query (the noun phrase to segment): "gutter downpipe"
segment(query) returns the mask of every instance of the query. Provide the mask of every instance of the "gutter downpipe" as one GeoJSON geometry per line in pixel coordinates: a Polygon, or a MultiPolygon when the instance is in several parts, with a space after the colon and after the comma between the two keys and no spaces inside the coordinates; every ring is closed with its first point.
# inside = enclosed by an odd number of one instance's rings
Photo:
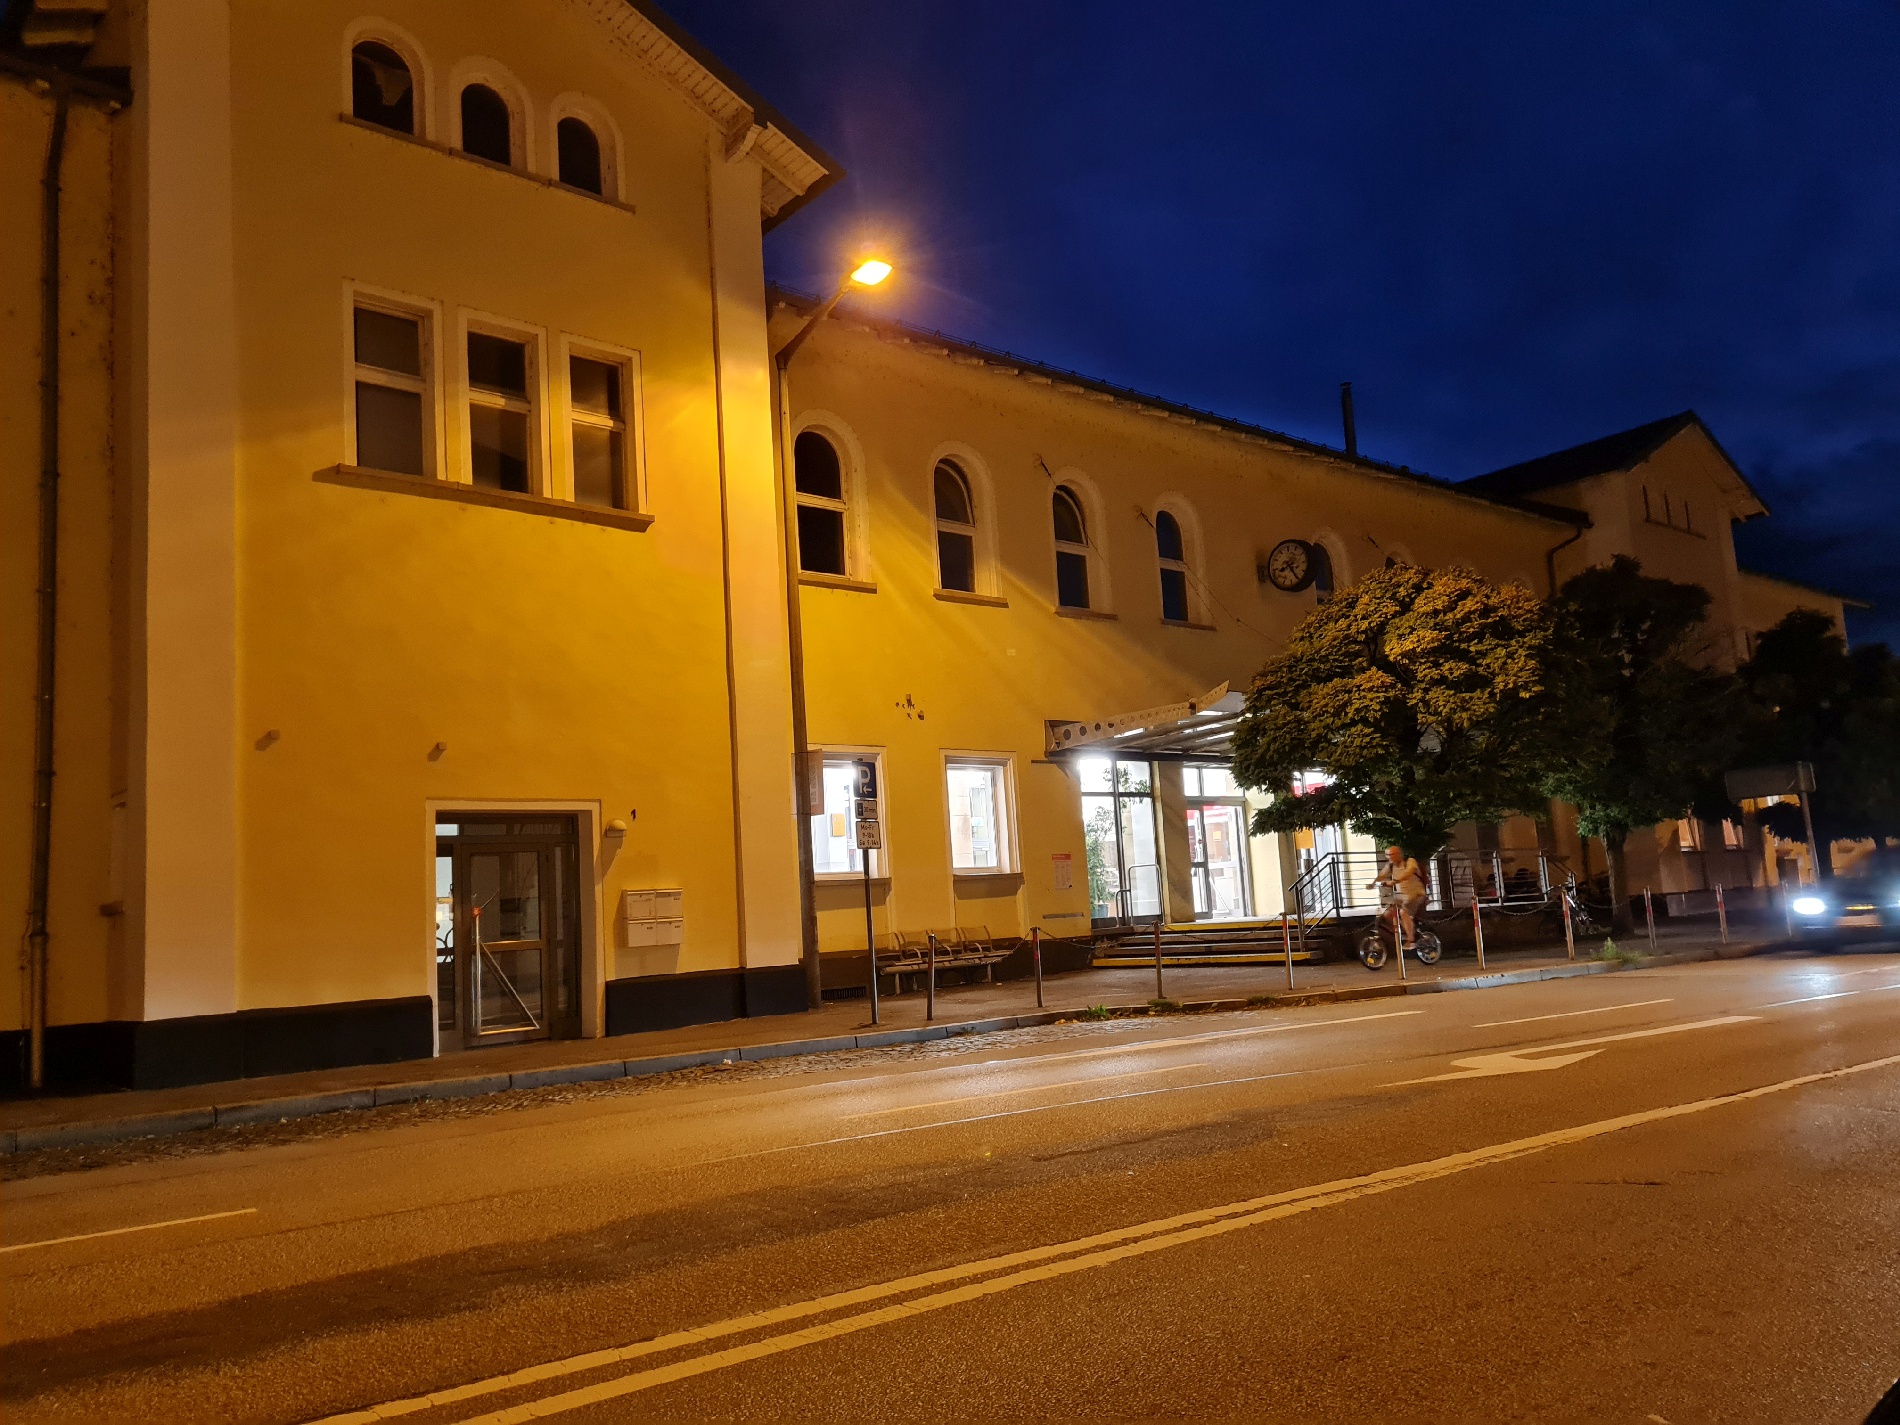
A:
{"type": "Polygon", "coordinates": [[[29,906],[24,948],[28,1028],[28,1085],[34,1093],[43,1090],[47,1002],[52,804],[54,777],[60,453],[60,300],[61,176],[71,89],[58,85],[43,179],[41,361],[39,526],[35,708],[35,754],[29,906]]]}
{"type": "Polygon", "coordinates": [[[1557,553],[1580,539],[1589,527],[1588,525],[1578,525],[1570,536],[1546,551],[1547,575],[1549,586],[1549,598],[1554,600],[1558,590],[1555,563],[1557,553]]]}
{"type": "Polygon", "coordinates": [[[794,798],[800,889],[801,961],[804,972],[808,1011],[822,1006],[822,985],[814,897],[814,868],[810,838],[811,819],[808,733],[796,521],[795,463],[791,425],[788,373],[790,361],[818,324],[830,314],[846,292],[848,283],[809,316],[803,326],[773,354],[775,422],[779,460],[781,525],[783,534],[794,769],[794,798]]]}

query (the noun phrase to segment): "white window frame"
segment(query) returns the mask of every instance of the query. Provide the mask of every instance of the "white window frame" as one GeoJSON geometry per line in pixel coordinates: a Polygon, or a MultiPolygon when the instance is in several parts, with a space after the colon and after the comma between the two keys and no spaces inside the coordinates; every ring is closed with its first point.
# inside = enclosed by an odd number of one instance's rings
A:
{"type": "Polygon", "coordinates": [[[1056,574],[1056,607],[1098,611],[1096,568],[1091,530],[1092,522],[1090,504],[1081,490],[1068,481],[1059,481],[1051,490],[1049,511],[1050,529],[1055,556],[1051,572],[1056,574]],[[1079,556],[1083,561],[1087,602],[1080,606],[1061,603],[1059,567],[1060,556],[1064,554],[1079,556]],[[1078,544],[1055,537],[1053,501],[1064,492],[1072,499],[1081,520],[1085,543],[1078,544]]]}
{"type": "MultiPolygon", "coordinates": [[[[891,837],[888,813],[889,787],[885,770],[885,749],[880,747],[828,744],[810,747],[811,755],[825,764],[872,761],[876,767],[877,792],[876,800],[884,847],[870,851],[871,879],[875,882],[889,880],[891,875],[891,837]]],[[[823,884],[846,884],[862,882],[862,870],[818,872],[814,869],[814,881],[823,884]]],[[[809,837],[811,829],[807,826],[804,834],[809,837]]],[[[813,816],[825,814],[822,809],[813,816]]]]}
{"type": "Polygon", "coordinates": [[[547,176],[558,184],[560,180],[558,128],[561,119],[572,118],[580,120],[592,129],[601,148],[603,191],[599,196],[611,202],[625,202],[624,147],[618,124],[604,105],[590,96],[571,91],[558,96],[550,103],[543,158],[547,176]]]}
{"type": "Polygon", "coordinates": [[[842,575],[804,569],[801,556],[798,574],[801,581],[818,584],[844,582],[858,587],[873,585],[872,563],[868,551],[868,500],[864,474],[865,464],[862,449],[850,427],[829,411],[815,410],[806,412],[798,419],[793,434],[793,450],[786,453],[794,464],[786,479],[795,499],[791,518],[796,521],[796,507],[804,505],[841,511],[845,570],[842,575]],[[795,441],[809,431],[828,440],[839,457],[841,500],[807,495],[796,490],[795,467],[795,441]]]}
{"type": "Polygon", "coordinates": [[[979,504],[972,480],[962,461],[946,454],[932,462],[930,499],[933,524],[933,556],[936,567],[936,587],[941,590],[977,594],[984,592],[983,555],[979,504]],[[971,588],[967,590],[950,590],[943,580],[943,566],[940,536],[944,533],[960,534],[969,538],[971,551],[971,588]],[[949,465],[960,483],[971,518],[967,524],[945,518],[937,513],[935,483],[938,469],[945,464],[949,465]]]}
{"type": "Polygon", "coordinates": [[[422,396],[425,475],[413,478],[440,479],[446,467],[440,406],[442,394],[440,339],[442,309],[440,304],[425,298],[348,281],[343,288],[344,465],[360,466],[357,435],[356,386],[360,372],[367,380],[396,389],[416,389],[422,396]],[[358,306],[420,321],[421,379],[412,387],[404,376],[377,368],[359,367],[355,359],[355,312],[358,306]]]}
{"type": "Polygon", "coordinates": [[[551,486],[548,425],[547,334],[544,328],[469,309],[460,309],[456,325],[457,429],[462,446],[455,467],[458,482],[473,485],[471,407],[477,404],[511,410],[508,398],[473,388],[468,367],[467,341],[470,333],[492,336],[527,345],[526,376],[529,440],[529,494],[547,496],[551,486]]]}
{"type": "Polygon", "coordinates": [[[451,71],[445,91],[448,146],[463,157],[482,162],[493,162],[468,153],[463,146],[461,93],[471,84],[481,84],[495,91],[508,107],[510,114],[510,169],[533,173],[540,155],[535,142],[534,116],[524,85],[503,65],[489,57],[475,56],[460,60],[451,71]]]}
{"type": "Polygon", "coordinates": [[[436,133],[435,92],[432,72],[424,50],[406,30],[380,18],[362,18],[347,26],[343,37],[341,114],[352,115],[354,100],[353,72],[354,50],[358,44],[369,42],[379,43],[399,54],[410,67],[412,89],[412,111],[415,121],[414,138],[433,141],[436,133]]]}
{"type": "Polygon", "coordinates": [[[618,367],[622,377],[623,483],[628,512],[644,513],[647,509],[645,444],[640,355],[639,351],[561,332],[555,344],[559,378],[550,383],[550,423],[563,437],[555,441],[551,469],[556,497],[572,502],[575,497],[572,428],[575,423],[594,425],[604,424],[597,417],[576,414],[572,399],[570,358],[576,357],[618,367]]]}
{"type": "Polygon", "coordinates": [[[952,876],[958,879],[1016,877],[1022,873],[1018,829],[1019,822],[1014,753],[959,749],[943,751],[939,784],[945,818],[946,852],[952,876]],[[998,841],[1000,866],[992,868],[961,868],[956,865],[954,831],[949,789],[949,774],[956,767],[986,767],[1001,771],[1003,806],[998,841]]]}

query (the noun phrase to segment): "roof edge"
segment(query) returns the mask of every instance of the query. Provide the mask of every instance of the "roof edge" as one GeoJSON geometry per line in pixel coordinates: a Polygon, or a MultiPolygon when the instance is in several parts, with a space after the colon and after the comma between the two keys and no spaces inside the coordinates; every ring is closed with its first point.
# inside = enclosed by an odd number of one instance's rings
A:
{"type": "Polygon", "coordinates": [[[1845,606],[1870,611],[1877,606],[1871,602],[1838,591],[1792,579],[1783,576],[1738,566],[1738,573],[1745,577],[1761,580],[1836,600],[1845,606]]]}

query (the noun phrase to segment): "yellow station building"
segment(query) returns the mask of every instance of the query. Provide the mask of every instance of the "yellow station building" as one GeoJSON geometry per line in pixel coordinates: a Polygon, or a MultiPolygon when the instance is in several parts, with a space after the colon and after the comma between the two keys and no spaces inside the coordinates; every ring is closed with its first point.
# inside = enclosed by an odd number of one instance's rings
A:
{"type": "MultiPolygon", "coordinates": [[[[864,951],[866,866],[854,840],[861,765],[873,766],[883,846],[867,854],[875,933],[890,947],[929,930],[1086,936],[1094,926],[1275,918],[1301,871],[1354,838],[1250,838],[1223,742],[1245,682],[1319,596],[1388,561],[1463,565],[1538,592],[1619,552],[1712,591],[1711,659],[1727,662],[1794,606],[1843,616],[1839,599],[1738,569],[1729,529],[1767,511],[1705,426],[1689,413],[1457,486],[884,320],[854,301],[814,327],[778,382],[772,354],[807,323],[811,302],[766,288],[761,237],[841,176],[836,162],[645,0],[389,1],[371,15],[338,0],[95,0],[14,6],[0,48],[3,330],[0,334],[0,918],[24,929],[22,976],[0,980],[5,1074],[22,1082],[36,1004],[44,1003],[46,1081],[157,1086],[802,1009],[801,857],[809,856],[818,943],[835,966],[864,951]],[[812,760],[795,776],[800,706],[812,760]]],[[[1696,891],[1705,830],[1684,822],[1635,859],[1660,890],[1696,891]]],[[[1550,823],[1466,829],[1472,847],[1523,843],[1588,869],[1561,809],[1550,823]]]]}

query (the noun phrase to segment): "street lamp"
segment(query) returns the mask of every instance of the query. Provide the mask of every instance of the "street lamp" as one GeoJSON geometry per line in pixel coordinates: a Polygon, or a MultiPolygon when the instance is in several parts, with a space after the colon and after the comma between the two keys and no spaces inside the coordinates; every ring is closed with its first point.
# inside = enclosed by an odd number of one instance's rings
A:
{"type": "Polygon", "coordinates": [[[788,379],[789,364],[804,342],[850,290],[876,288],[892,274],[892,264],[879,258],[867,258],[841,280],[835,294],[811,312],[799,329],[773,352],[774,385],[781,485],[781,531],[784,551],[794,766],[795,815],[800,889],[801,956],[810,1011],[822,1007],[822,987],[813,886],[814,874],[810,836],[811,801],[809,756],[796,525],[796,480],[788,379]]]}

